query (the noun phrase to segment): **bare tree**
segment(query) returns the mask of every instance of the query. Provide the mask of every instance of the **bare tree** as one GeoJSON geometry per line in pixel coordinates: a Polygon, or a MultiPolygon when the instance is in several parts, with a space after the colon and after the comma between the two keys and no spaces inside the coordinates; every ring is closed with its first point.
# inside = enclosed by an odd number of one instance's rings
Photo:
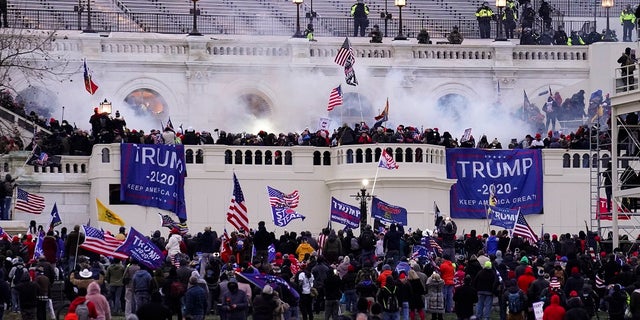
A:
{"type": "Polygon", "coordinates": [[[56,41],[58,36],[56,31],[25,29],[1,28],[0,33],[0,90],[8,90],[15,94],[17,93],[12,83],[16,80],[26,81],[29,85],[42,84],[48,81],[63,81],[68,79],[79,71],[77,67],[70,70],[68,60],[57,51],[56,41]]]}

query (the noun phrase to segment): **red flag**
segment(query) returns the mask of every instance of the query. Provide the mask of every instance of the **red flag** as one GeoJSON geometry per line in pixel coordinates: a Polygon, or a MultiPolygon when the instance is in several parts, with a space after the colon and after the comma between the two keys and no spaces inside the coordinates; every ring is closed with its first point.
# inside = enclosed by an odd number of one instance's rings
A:
{"type": "Polygon", "coordinates": [[[98,90],[98,86],[93,82],[92,77],[88,70],[86,60],[84,62],[84,82],[86,91],[92,95],[98,90]]]}
{"type": "Polygon", "coordinates": [[[232,250],[230,246],[230,238],[226,229],[225,227],[222,239],[220,251],[220,256],[221,260],[225,262],[225,263],[228,262],[229,258],[232,254],[232,250]]]}

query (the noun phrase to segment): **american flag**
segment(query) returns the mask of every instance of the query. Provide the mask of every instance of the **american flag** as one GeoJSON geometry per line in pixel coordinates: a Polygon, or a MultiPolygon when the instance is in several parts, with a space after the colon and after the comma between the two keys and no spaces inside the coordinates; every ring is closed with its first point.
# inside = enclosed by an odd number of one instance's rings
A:
{"type": "Polygon", "coordinates": [[[398,169],[399,167],[391,155],[388,154],[385,149],[383,149],[379,160],[378,167],[389,169],[389,170],[398,169]]]}
{"type": "Polygon", "coordinates": [[[357,81],[353,67],[355,63],[355,55],[348,38],[346,38],[343,44],[339,50],[334,61],[337,64],[344,67],[345,78],[347,84],[354,86],[358,85],[358,81],[357,81]]]}
{"type": "Polygon", "coordinates": [[[296,189],[290,194],[285,194],[278,190],[271,187],[267,186],[269,197],[270,205],[273,207],[284,207],[295,208],[298,206],[300,197],[299,193],[296,189]]]}
{"type": "Polygon", "coordinates": [[[128,256],[122,253],[116,252],[116,249],[124,242],[118,240],[112,235],[94,227],[87,226],[83,226],[85,237],[85,241],[79,246],[83,249],[110,257],[117,258],[123,260],[128,258],[128,256]]]}
{"type": "Polygon", "coordinates": [[[331,92],[330,93],[329,100],[327,108],[327,111],[332,111],[335,107],[343,104],[341,85],[337,87],[333,88],[331,92]]]}
{"type": "Polygon", "coordinates": [[[32,194],[22,189],[18,188],[15,206],[15,209],[34,214],[41,214],[45,207],[44,197],[34,194],[32,194]]]}
{"type": "Polygon", "coordinates": [[[532,228],[530,227],[525,218],[523,214],[519,214],[514,227],[513,231],[513,235],[518,235],[529,241],[529,243],[534,244],[538,242],[538,238],[532,228]]]}
{"type": "Polygon", "coordinates": [[[174,221],[169,215],[162,215],[162,214],[158,212],[158,213],[161,217],[161,225],[162,227],[166,227],[170,229],[177,228],[179,231],[180,235],[184,235],[188,233],[189,229],[186,223],[182,223],[174,221]]]}
{"type": "Polygon", "coordinates": [[[443,250],[442,248],[433,237],[427,236],[428,237],[423,237],[421,240],[421,244],[429,251],[438,252],[436,253],[442,254],[443,250]]]}
{"type": "Polygon", "coordinates": [[[234,172],[233,177],[234,187],[232,197],[231,197],[229,209],[227,213],[227,221],[232,225],[238,230],[242,230],[249,231],[249,222],[247,212],[247,208],[245,205],[245,200],[240,184],[234,172]]]}

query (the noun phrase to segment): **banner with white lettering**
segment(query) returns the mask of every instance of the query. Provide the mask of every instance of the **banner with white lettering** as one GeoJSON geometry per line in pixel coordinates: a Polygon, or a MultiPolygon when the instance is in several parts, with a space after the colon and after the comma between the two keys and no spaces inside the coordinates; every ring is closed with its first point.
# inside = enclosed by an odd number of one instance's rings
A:
{"type": "Polygon", "coordinates": [[[385,202],[381,200],[376,197],[372,197],[371,212],[372,217],[378,219],[384,223],[400,223],[405,226],[407,225],[407,210],[399,206],[390,204],[385,202]]]}
{"type": "Polygon", "coordinates": [[[489,206],[489,211],[488,209],[489,217],[491,220],[490,225],[493,225],[504,228],[508,230],[512,230],[518,217],[518,209],[513,209],[501,207],[497,207],[489,206]]]}
{"type": "Polygon", "coordinates": [[[464,218],[485,219],[488,202],[491,192],[495,195],[498,207],[515,209],[520,208],[522,214],[539,214],[543,212],[543,177],[542,154],[540,149],[489,150],[466,148],[458,148],[456,149],[447,149],[447,178],[457,180],[450,190],[450,206],[452,218],[464,218]]]}
{"type": "Polygon", "coordinates": [[[162,267],[164,260],[164,256],[161,250],[145,236],[133,228],[131,228],[127,237],[123,243],[116,250],[116,252],[120,252],[130,256],[131,258],[135,258],[139,263],[149,268],[154,269],[162,267]]]}
{"type": "Polygon", "coordinates": [[[344,225],[352,229],[357,229],[359,226],[361,213],[360,208],[344,203],[332,197],[331,202],[331,207],[330,220],[344,225]]]}
{"type": "Polygon", "coordinates": [[[185,161],[184,146],[180,144],[176,145],[125,144],[121,144],[121,178],[120,199],[125,202],[150,207],[155,207],[174,212],[180,219],[187,219],[184,189],[185,176],[187,175],[185,161]]]}

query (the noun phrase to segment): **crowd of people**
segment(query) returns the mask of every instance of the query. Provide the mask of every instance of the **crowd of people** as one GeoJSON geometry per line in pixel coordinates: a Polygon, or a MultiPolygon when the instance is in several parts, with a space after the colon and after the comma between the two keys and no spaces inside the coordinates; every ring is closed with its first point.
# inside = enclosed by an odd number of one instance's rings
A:
{"type": "MultiPolygon", "coordinates": [[[[220,235],[209,227],[193,236],[186,231],[173,228],[164,237],[158,229],[148,238],[167,255],[163,267],[152,269],[135,260],[107,257],[79,247],[86,239],[78,225],[71,231],[50,229],[44,237],[41,254],[37,254],[35,240],[44,229],[33,222],[23,237],[3,235],[0,241],[0,253],[3,263],[0,273],[0,306],[7,305],[6,313],[20,313],[23,319],[45,319],[50,311],[49,302],[55,288],[61,288],[69,302],[67,319],[110,319],[112,315],[124,315],[129,319],[203,319],[206,315],[215,314],[224,320],[265,319],[298,319],[311,320],[322,311],[325,319],[383,319],[424,320],[429,313],[433,319],[442,319],[445,313],[455,313],[458,319],[490,319],[493,313],[503,319],[534,319],[534,305],[543,304],[544,319],[588,320],[603,312],[608,313],[610,319],[640,319],[640,268],[638,264],[638,241],[620,249],[607,246],[597,233],[586,230],[576,234],[542,235],[538,242],[532,243],[517,236],[510,237],[506,230],[459,234],[455,222],[447,217],[439,217],[433,230],[414,230],[397,223],[375,231],[367,224],[356,237],[351,229],[333,229],[329,226],[318,232],[285,232],[278,237],[259,221],[257,229],[233,231],[230,235],[220,235]],[[250,279],[265,278],[261,284],[250,279]]],[[[126,229],[122,226],[114,239],[126,239],[126,229]]]]}

